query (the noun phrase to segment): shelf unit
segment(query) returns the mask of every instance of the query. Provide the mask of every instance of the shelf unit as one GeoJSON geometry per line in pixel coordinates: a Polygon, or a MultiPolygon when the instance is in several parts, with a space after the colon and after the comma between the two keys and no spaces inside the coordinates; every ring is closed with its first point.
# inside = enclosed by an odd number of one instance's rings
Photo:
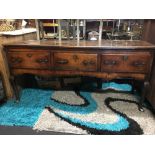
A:
{"type": "MultiPolygon", "coordinates": [[[[133,38],[139,35],[139,36],[142,35],[138,32],[137,34],[135,30],[132,30],[133,25],[132,24],[132,23],[134,20],[106,19],[59,19],[51,19],[51,21],[49,20],[51,22],[45,22],[42,20],[38,20],[38,31],[39,39],[56,39],[61,40],[65,39],[70,40],[77,40],[88,39],[88,32],[91,32],[95,26],[94,32],[95,30],[98,34],[98,40],[101,41],[102,39],[117,40],[121,39],[122,38],[127,38],[127,40],[133,40],[133,38]],[[45,33],[45,29],[49,29],[47,28],[51,29],[50,28],[54,30],[52,31],[50,36],[46,36],[45,33]],[[92,27],[92,30],[90,30],[91,28],[89,27],[92,27]]],[[[141,30],[138,31],[142,31],[142,28],[141,30]]]]}

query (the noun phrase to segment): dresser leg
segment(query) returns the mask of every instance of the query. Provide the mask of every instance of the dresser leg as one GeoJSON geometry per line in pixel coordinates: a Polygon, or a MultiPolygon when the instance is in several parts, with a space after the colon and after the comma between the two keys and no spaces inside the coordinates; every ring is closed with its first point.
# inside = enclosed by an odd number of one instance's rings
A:
{"type": "Polygon", "coordinates": [[[131,82],[132,90],[131,89],[131,94],[134,94],[135,92],[135,82],[132,78],[131,82]]]}
{"type": "Polygon", "coordinates": [[[60,85],[62,89],[65,87],[64,80],[64,78],[62,77],[58,78],[60,79],[60,85]]]}
{"type": "Polygon", "coordinates": [[[11,76],[10,79],[11,84],[13,88],[15,97],[16,103],[18,103],[20,99],[19,94],[19,92],[17,86],[16,80],[14,76],[11,76]]]}
{"type": "Polygon", "coordinates": [[[144,112],[143,105],[146,95],[147,89],[148,91],[149,82],[147,81],[145,81],[142,88],[142,92],[139,104],[138,108],[140,112],[141,111],[144,112]]]}
{"type": "Polygon", "coordinates": [[[102,89],[102,79],[97,79],[97,87],[98,89],[102,89]]]}

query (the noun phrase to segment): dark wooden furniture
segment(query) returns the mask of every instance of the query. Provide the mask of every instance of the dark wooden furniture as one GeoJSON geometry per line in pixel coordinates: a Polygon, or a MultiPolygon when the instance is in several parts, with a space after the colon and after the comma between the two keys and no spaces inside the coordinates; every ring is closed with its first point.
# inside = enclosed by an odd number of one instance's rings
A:
{"type": "Polygon", "coordinates": [[[0,71],[0,105],[4,103],[6,100],[6,91],[4,85],[4,79],[2,74],[0,71]]]}
{"type": "MultiPolygon", "coordinates": [[[[151,43],[155,44],[155,20],[154,20],[146,19],[148,20],[144,20],[144,29],[143,33],[142,40],[147,41],[151,43]]],[[[152,69],[150,77],[150,86],[149,88],[146,96],[148,100],[152,105],[155,110],[155,57],[153,61],[152,69]]]]}
{"type": "Polygon", "coordinates": [[[154,53],[155,46],[149,43],[141,41],[100,41],[102,42],[94,41],[60,41],[27,41],[4,45],[10,70],[12,84],[14,88],[17,100],[19,99],[19,95],[17,90],[15,76],[27,73],[43,76],[70,76],[75,75],[86,76],[90,76],[99,78],[103,78],[107,80],[118,78],[132,78],[138,80],[143,81],[143,89],[141,98],[139,106],[139,109],[143,111],[142,106],[148,86],[149,86],[149,81],[154,53]]]}
{"type": "MultiPolygon", "coordinates": [[[[7,65],[5,60],[6,60],[5,58],[3,49],[2,44],[10,43],[12,42],[16,42],[28,40],[33,39],[33,40],[37,38],[36,32],[32,32],[30,33],[23,33],[20,35],[3,35],[1,36],[0,34],[0,71],[2,75],[4,78],[3,77],[4,81],[4,85],[6,92],[6,96],[7,98],[11,98],[13,96],[13,92],[10,84],[9,77],[9,73],[7,65]]],[[[22,33],[22,30],[21,31],[22,33]]]]}

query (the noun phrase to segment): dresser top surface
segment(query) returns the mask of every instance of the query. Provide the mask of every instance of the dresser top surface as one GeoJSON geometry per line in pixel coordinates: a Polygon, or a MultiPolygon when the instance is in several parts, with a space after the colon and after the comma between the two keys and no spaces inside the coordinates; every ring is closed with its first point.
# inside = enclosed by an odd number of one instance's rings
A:
{"type": "Polygon", "coordinates": [[[136,41],[118,40],[109,40],[95,41],[91,41],[81,40],[83,41],[65,40],[60,41],[56,40],[43,40],[39,41],[35,40],[30,40],[28,41],[16,42],[12,43],[4,44],[5,47],[20,47],[18,46],[25,47],[39,47],[37,46],[44,47],[57,47],[62,48],[60,47],[69,48],[88,48],[105,49],[155,49],[155,45],[152,44],[148,42],[144,41],[136,41]]]}

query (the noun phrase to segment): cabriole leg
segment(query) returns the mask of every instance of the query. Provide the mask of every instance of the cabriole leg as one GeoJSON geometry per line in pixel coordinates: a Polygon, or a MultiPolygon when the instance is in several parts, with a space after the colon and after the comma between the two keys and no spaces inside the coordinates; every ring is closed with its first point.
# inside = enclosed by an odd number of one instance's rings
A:
{"type": "Polygon", "coordinates": [[[20,99],[19,94],[19,92],[17,86],[16,80],[14,76],[10,76],[10,81],[13,88],[14,93],[15,97],[16,103],[18,103],[20,99]]]}
{"type": "Polygon", "coordinates": [[[148,91],[149,82],[148,81],[144,81],[143,87],[142,88],[142,92],[140,100],[138,107],[139,111],[140,111],[144,112],[143,105],[146,95],[147,89],[148,91]]]}

